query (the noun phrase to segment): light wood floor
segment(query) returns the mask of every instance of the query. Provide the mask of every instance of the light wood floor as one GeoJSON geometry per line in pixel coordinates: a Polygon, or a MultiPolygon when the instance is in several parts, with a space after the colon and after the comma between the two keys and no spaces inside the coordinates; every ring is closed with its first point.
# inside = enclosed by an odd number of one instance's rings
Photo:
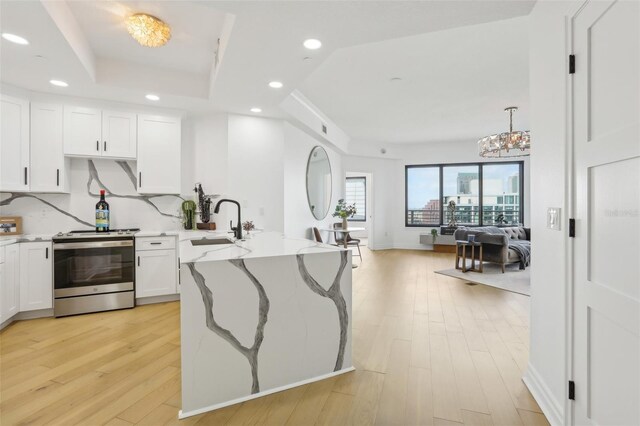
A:
{"type": "Polygon", "coordinates": [[[452,267],[453,255],[413,251],[393,251],[371,252],[364,249],[364,264],[354,271],[353,350],[357,371],[181,421],[176,419],[180,404],[180,361],[179,306],[177,302],[141,307],[131,310],[56,319],[43,319],[17,322],[1,332],[0,399],[0,425],[7,426],[15,424],[154,425],[172,424],[191,425],[289,424],[294,425],[392,424],[409,425],[548,425],[547,421],[521,380],[528,358],[528,298],[488,287],[467,285],[462,281],[434,274],[434,270],[452,267]]]}

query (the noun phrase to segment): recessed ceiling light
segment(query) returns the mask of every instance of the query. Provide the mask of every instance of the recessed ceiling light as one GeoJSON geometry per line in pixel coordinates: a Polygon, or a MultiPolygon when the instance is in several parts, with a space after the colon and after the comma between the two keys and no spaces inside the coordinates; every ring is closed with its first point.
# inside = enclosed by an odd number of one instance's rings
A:
{"type": "Polygon", "coordinates": [[[278,81],[271,81],[269,84],[270,87],[273,88],[282,88],[284,84],[278,81]]]}
{"type": "Polygon", "coordinates": [[[153,101],[158,101],[160,99],[158,95],[150,94],[145,95],[146,99],[153,101]]]}
{"type": "Polygon", "coordinates": [[[319,49],[322,45],[322,44],[319,40],[315,39],[306,39],[303,44],[305,48],[312,50],[314,50],[319,49]]]}
{"type": "Polygon", "coordinates": [[[51,81],[50,79],[50,84],[60,87],[68,87],[68,83],[66,82],[65,81],[52,79],[51,81]]]}
{"type": "Polygon", "coordinates": [[[24,38],[13,34],[7,33],[2,33],[2,38],[3,38],[8,41],[18,44],[23,45],[27,45],[30,43],[24,38]]]}
{"type": "Polygon", "coordinates": [[[257,107],[254,107],[250,109],[251,112],[258,113],[262,112],[262,109],[257,107]]]}

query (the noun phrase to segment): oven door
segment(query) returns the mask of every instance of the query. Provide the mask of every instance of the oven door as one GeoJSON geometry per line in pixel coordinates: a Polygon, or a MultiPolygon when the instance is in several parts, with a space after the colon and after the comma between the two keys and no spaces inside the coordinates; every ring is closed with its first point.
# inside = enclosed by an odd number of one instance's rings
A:
{"type": "Polygon", "coordinates": [[[89,240],[54,243],[54,294],[56,298],[134,290],[134,245],[131,239],[124,240],[89,240]]]}

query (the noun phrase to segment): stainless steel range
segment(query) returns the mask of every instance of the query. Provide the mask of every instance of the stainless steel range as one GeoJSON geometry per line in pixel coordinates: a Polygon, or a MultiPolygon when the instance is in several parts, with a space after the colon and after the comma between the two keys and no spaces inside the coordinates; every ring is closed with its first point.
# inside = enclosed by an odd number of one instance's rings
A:
{"type": "Polygon", "coordinates": [[[74,231],[67,233],[59,233],[53,237],[54,273],[54,313],[56,317],[93,312],[130,308],[135,307],[135,259],[134,234],[140,229],[124,229],[107,232],[83,231],[74,231]]]}

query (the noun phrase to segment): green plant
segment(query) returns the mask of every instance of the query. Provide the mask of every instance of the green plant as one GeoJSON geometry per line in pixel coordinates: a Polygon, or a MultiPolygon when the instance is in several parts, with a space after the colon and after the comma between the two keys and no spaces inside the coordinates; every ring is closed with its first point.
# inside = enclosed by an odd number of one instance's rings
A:
{"type": "Polygon", "coordinates": [[[433,228],[435,229],[431,229],[432,242],[435,244],[438,233],[437,229],[433,228]]]}
{"type": "Polygon", "coordinates": [[[183,214],[183,224],[185,229],[195,229],[195,213],[197,208],[196,204],[192,199],[183,201],[181,206],[183,214]]]}
{"type": "Polygon", "coordinates": [[[339,199],[334,212],[332,215],[334,217],[339,217],[343,219],[349,218],[356,214],[357,211],[355,205],[347,205],[344,199],[339,199]]]}

